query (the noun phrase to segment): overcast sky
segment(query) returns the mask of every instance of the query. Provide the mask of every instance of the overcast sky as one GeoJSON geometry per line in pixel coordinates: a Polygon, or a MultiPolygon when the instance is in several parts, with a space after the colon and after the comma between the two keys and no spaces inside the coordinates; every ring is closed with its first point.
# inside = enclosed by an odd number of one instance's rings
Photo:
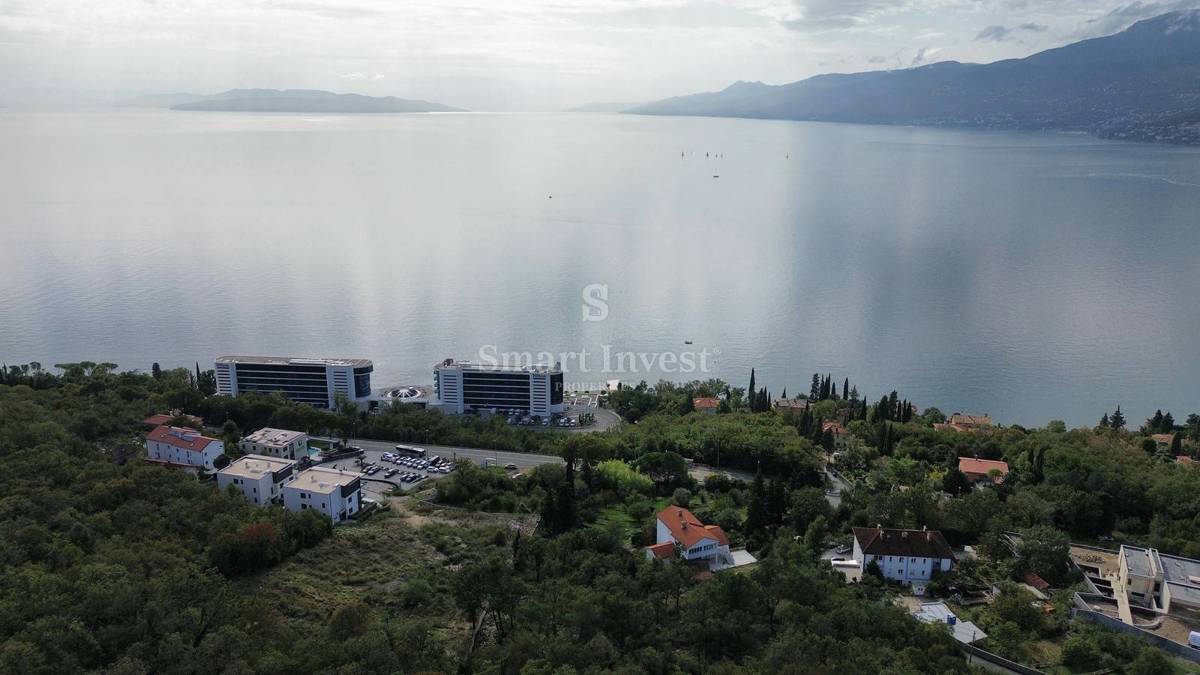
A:
{"type": "Polygon", "coordinates": [[[95,101],[142,93],[185,92],[211,93],[235,87],[312,88],[426,99],[476,110],[552,110],[593,101],[637,101],[721,88],[738,79],[785,83],[819,73],[908,67],[939,60],[988,61],[1024,55],[1084,38],[1114,32],[1139,19],[1175,9],[1200,6],[1200,0],[1126,1],[1090,0],[333,0],[0,0],[0,102],[95,101]]]}

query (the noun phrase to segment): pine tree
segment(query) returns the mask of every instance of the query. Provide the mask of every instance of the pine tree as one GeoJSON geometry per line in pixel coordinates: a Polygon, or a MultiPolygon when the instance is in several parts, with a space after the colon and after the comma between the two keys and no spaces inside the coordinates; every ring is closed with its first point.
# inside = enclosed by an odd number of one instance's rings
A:
{"type": "Polygon", "coordinates": [[[1119,405],[1110,417],[1110,427],[1115,430],[1119,430],[1125,428],[1126,420],[1119,405]]]}
{"type": "Polygon", "coordinates": [[[1160,409],[1155,412],[1154,416],[1147,420],[1147,429],[1152,433],[1156,433],[1162,430],[1163,418],[1163,414],[1160,409]]]}
{"type": "Polygon", "coordinates": [[[1107,412],[1105,412],[1102,417],[1099,424],[1100,428],[1110,428],[1110,421],[1109,416],[1107,412]]]}
{"type": "Polygon", "coordinates": [[[1173,433],[1175,426],[1175,422],[1172,413],[1168,412],[1163,415],[1163,417],[1160,429],[1162,433],[1173,433]]]}

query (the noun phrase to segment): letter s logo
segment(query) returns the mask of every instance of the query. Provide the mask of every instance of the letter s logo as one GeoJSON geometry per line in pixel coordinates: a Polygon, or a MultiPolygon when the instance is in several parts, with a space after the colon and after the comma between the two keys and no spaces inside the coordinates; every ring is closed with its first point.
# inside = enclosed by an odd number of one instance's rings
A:
{"type": "Polygon", "coordinates": [[[593,283],[586,286],[582,289],[581,296],[584,304],[581,306],[582,322],[599,322],[605,320],[609,313],[608,302],[608,284],[593,283]]]}

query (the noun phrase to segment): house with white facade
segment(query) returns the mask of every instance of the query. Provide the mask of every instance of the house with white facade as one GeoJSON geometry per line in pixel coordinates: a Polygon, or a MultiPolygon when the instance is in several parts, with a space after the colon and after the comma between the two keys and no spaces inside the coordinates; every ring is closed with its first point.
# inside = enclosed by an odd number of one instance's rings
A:
{"type": "Polygon", "coordinates": [[[223,441],[203,436],[198,430],[182,427],[158,426],[146,435],[146,455],[148,460],[162,463],[200,468],[209,471],[214,470],[214,461],[225,452],[223,441]]]}
{"type": "Polygon", "coordinates": [[[712,569],[720,569],[738,564],[730,551],[728,538],[720,526],[703,524],[687,509],[676,506],[670,506],[658,513],[656,527],[656,544],[645,548],[647,558],[667,559],[677,556],[687,561],[706,560],[712,569]]]}
{"type": "Polygon", "coordinates": [[[261,455],[252,454],[236,459],[217,473],[218,489],[225,490],[231,485],[235,486],[247,500],[256,505],[264,505],[272,503],[281,503],[283,498],[283,486],[295,479],[294,461],[261,455]]]}
{"type": "Polygon", "coordinates": [[[291,511],[315,509],[329,516],[335,524],[343,522],[361,510],[361,473],[317,466],[301,471],[295,479],[283,485],[283,498],[285,507],[291,511]]]}
{"type": "Polygon", "coordinates": [[[884,528],[880,527],[868,528],[854,527],[853,559],[866,571],[871,561],[877,564],[884,578],[911,585],[920,592],[936,572],[947,572],[951,570],[955,560],[952,550],[940,531],[923,529],[917,530],[884,528]]]}
{"type": "Polygon", "coordinates": [[[269,428],[263,428],[242,438],[238,444],[244,454],[257,454],[291,460],[296,460],[308,455],[309,449],[309,436],[303,432],[269,428]]]}

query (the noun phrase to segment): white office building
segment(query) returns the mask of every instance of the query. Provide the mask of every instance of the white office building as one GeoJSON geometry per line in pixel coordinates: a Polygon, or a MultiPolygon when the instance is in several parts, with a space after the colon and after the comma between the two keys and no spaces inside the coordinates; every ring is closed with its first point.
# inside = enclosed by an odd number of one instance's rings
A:
{"type": "Polygon", "coordinates": [[[854,527],[853,532],[854,538],[853,557],[865,572],[872,561],[877,564],[884,578],[907,584],[923,585],[932,579],[934,572],[949,572],[954,562],[954,554],[940,531],[881,528],[868,528],[854,527]]]}
{"type": "Polygon", "coordinates": [[[281,502],[283,497],[283,486],[295,479],[294,461],[261,455],[250,454],[237,459],[216,474],[219,489],[224,490],[233,484],[252,504],[261,505],[281,502]]]}
{"type": "Polygon", "coordinates": [[[302,432],[269,428],[264,428],[242,438],[238,444],[243,453],[249,455],[262,455],[291,460],[299,459],[308,455],[309,449],[308,443],[309,439],[308,435],[302,432]]]}
{"type": "Polygon", "coordinates": [[[327,409],[335,407],[337,395],[344,395],[348,400],[365,405],[372,397],[371,384],[372,362],[367,359],[342,359],[236,356],[221,356],[216,359],[215,366],[218,394],[234,396],[249,392],[281,392],[291,400],[327,409]]]}
{"type": "Polygon", "coordinates": [[[222,441],[204,436],[195,429],[180,427],[163,426],[157,427],[147,434],[146,441],[147,460],[163,463],[201,468],[208,471],[214,470],[214,463],[217,457],[224,453],[224,445],[222,441]]]}
{"type": "Polygon", "coordinates": [[[518,410],[534,416],[546,417],[563,412],[563,374],[560,367],[542,366],[512,367],[485,365],[448,359],[434,367],[434,381],[436,406],[445,412],[455,414],[484,410],[518,410]]]}
{"type": "Polygon", "coordinates": [[[330,517],[335,524],[343,522],[361,510],[361,473],[317,466],[300,472],[295,479],[283,485],[284,506],[291,511],[299,511],[314,509],[330,517]]]}

